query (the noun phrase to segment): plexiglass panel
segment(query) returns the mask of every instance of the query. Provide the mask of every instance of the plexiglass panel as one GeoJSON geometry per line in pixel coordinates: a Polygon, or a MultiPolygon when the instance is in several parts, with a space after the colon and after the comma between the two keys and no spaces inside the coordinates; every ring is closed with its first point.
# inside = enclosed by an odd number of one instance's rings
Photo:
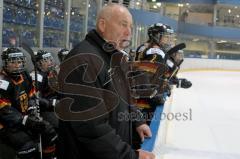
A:
{"type": "Polygon", "coordinates": [[[3,9],[3,30],[2,35],[3,43],[3,47],[16,46],[20,46],[21,42],[26,40],[27,39],[30,46],[36,46],[37,42],[36,26],[37,16],[37,9],[38,5],[36,1],[37,0],[4,0],[3,9]]]}

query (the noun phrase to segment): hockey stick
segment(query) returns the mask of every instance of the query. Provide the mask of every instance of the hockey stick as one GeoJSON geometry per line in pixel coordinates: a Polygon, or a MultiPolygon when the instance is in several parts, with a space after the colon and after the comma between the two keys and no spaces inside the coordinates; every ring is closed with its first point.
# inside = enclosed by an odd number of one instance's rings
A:
{"type": "Polygon", "coordinates": [[[175,69],[169,78],[169,80],[179,71],[180,67],[181,63],[182,65],[183,60],[183,58],[178,65],[176,63],[176,68],[175,69]]]}
{"type": "Polygon", "coordinates": [[[186,48],[186,44],[185,43],[181,43],[174,46],[174,47],[167,51],[165,58],[165,59],[169,58],[172,54],[178,52],[178,51],[183,49],[186,48]]]}
{"type": "MultiPolygon", "coordinates": [[[[33,50],[29,47],[29,45],[23,42],[21,45],[24,50],[31,56],[31,61],[33,62],[34,68],[35,83],[36,93],[36,99],[35,99],[37,106],[37,117],[40,118],[40,114],[39,99],[38,85],[37,74],[37,67],[36,58],[35,58],[33,50]]],[[[42,156],[42,146],[41,133],[39,136],[39,145],[40,159],[44,158],[42,156]]]]}
{"type": "MultiPolygon", "coordinates": [[[[167,51],[165,58],[165,60],[166,62],[168,58],[173,54],[179,51],[180,50],[184,49],[185,47],[186,49],[186,44],[185,43],[181,43],[179,44],[174,46],[174,47],[167,51]]],[[[169,78],[169,80],[173,77],[176,72],[181,68],[179,67],[183,61],[183,59],[176,67],[175,69],[169,78]]]]}
{"type": "Polygon", "coordinates": [[[174,46],[174,47],[167,51],[167,55],[169,55],[169,56],[176,52],[185,48],[186,48],[186,44],[185,43],[181,43],[174,46]]]}
{"type": "Polygon", "coordinates": [[[179,65],[176,66],[176,67],[169,78],[168,79],[168,80],[172,80],[170,79],[179,71],[181,63],[184,61],[182,60],[179,65]]]}

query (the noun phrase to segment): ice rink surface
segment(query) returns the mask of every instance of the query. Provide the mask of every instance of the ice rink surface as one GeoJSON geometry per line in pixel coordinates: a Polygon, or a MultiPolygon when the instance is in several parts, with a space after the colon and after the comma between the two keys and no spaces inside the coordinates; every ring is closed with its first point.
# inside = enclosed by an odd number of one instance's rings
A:
{"type": "Polygon", "coordinates": [[[168,107],[168,111],[173,114],[179,113],[183,114],[191,111],[191,119],[189,114],[187,121],[179,120],[164,120],[165,124],[164,130],[160,127],[159,132],[161,131],[165,131],[165,135],[163,136],[164,140],[157,138],[153,152],[157,155],[157,159],[240,159],[240,72],[218,71],[200,71],[196,72],[187,72],[181,73],[179,77],[183,77],[192,81],[193,85],[190,89],[174,89],[172,96],[172,102],[168,107]]]}

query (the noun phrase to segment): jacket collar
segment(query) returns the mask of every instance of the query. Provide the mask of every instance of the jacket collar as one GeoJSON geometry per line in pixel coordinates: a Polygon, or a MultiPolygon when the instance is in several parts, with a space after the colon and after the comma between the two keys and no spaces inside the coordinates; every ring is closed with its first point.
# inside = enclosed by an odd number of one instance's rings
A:
{"type": "Polygon", "coordinates": [[[100,49],[101,47],[101,50],[110,54],[111,55],[112,55],[117,52],[121,52],[116,49],[115,48],[113,44],[108,42],[103,39],[95,29],[92,30],[86,35],[86,40],[94,42],[100,49]]]}

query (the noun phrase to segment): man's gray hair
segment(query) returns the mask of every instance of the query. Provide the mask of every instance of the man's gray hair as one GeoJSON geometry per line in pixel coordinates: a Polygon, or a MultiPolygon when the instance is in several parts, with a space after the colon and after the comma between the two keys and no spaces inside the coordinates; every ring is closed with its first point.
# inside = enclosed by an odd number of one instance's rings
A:
{"type": "Polygon", "coordinates": [[[102,19],[110,19],[110,18],[112,15],[115,10],[116,12],[116,8],[123,8],[127,10],[128,10],[125,6],[120,4],[114,3],[109,3],[109,4],[103,7],[99,12],[97,16],[97,18],[96,23],[98,27],[99,20],[102,19]]]}

